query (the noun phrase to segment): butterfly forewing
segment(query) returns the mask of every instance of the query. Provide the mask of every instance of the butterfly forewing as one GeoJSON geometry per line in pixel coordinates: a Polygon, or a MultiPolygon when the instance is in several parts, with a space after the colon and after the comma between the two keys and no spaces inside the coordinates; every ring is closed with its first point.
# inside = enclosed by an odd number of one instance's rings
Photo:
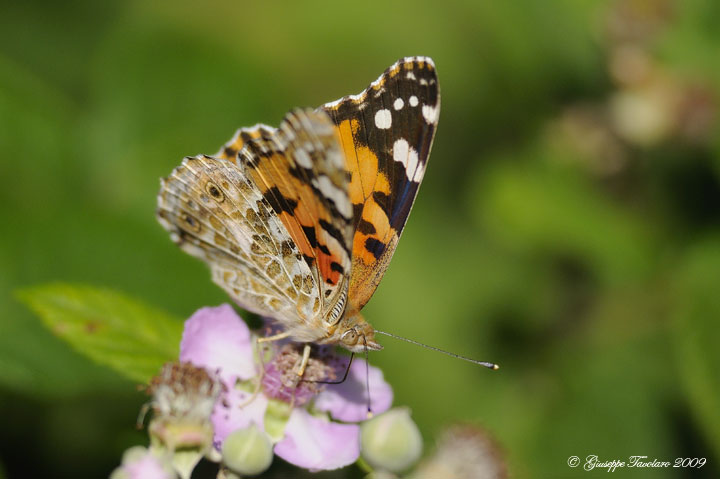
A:
{"type": "Polygon", "coordinates": [[[297,110],[287,115],[279,129],[273,132],[262,132],[258,138],[249,139],[238,154],[237,163],[243,166],[248,176],[257,186],[286,228],[315,277],[323,318],[331,324],[339,315],[331,313],[334,306],[346,293],[351,262],[350,251],[353,232],[352,225],[352,207],[347,194],[349,176],[345,170],[336,130],[326,113],[309,110],[297,110]]]}
{"type": "Polygon", "coordinates": [[[238,153],[242,150],[243,146],[250,141],[261,137],[262,136],[266,136],[275,131],[275,128],[262,124],[256,124],[256,125],[239,129],[235,134],[214,156],[220,159],[224,159],[232,162],[236,162],[238,153]]]}
{"type": "Polygon", "coordinates": [[[358,311],[370,299],[386,270],[409,214],[424,174],[439,116],[440,96],[434,65],[428,57],[409,57],[396,62],[363,92],[324,105],[320,108],[329,113],[339,132],[347,168],[351,175],[349,193],[354,209],[354,234],[352,252],[352,271],[348,296],[351,307],[358,311]]]}

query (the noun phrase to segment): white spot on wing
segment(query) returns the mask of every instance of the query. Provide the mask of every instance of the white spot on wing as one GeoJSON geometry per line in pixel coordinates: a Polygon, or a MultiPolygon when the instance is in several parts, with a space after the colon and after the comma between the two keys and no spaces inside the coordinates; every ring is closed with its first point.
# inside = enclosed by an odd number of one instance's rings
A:
{"type": "Polygon", "coordinates": [[[398,98],[394,101],[393,106],[395,110],[399,110],[403,108],[404,104],[404,102],[402,98],[398,98]]]}
{"type": "MultiPolygon", "coordinates": [[[[371,83],[369,87],[358,94],[345,96],[335,101],[324,104],[322,108],[335,109],[341,104],[345,102],[354,102],[360,111],[367,106],[366,98],[370,91],[382,83],[385,79],[387,73],[382,73],[378,78],[371,83]]],[[[432,59],[428,57],[417,56],[415,57],[404,57],[390,66],[388,70],[392,71],[397,68],[409,63],[425,63],[427,67],[434,70],[435,67],[432,59]]],[[[412,71],[407,71],[405,77],[411,80],[418,80],[412,71]]],[[[427,79],[421,78],[420,83],[424,85],[428,84],[427,79]]],[[[414,104],[410,102],[411,106],[417,106],[417,97],[414,104]]],[[[430,84],[435,83],[434,79],[431,79],[430,84]]]]}
{"type": "Polygon", "coordinates": [[[427,123],[431,124],[435,124],[437,122],[437,118],[438,110],[436,106],[423,105],[422,109],[422,113],[427,123]]]}
{"type": "Polygon", "coordinates": [[[418,98],[414,95],[409,98],[409,102],[410,106],[414,107],[418,105],[418,98]]]}
{"type": "Polygon", "coordinates": [[[393,157],[394,161],[400,162],[407,166],[407,158],[409,150],[409,145],[406,140],[401,138],[395,141],[393,145],[393,157]]]}
{"type": "Polygon", "coordinates": [[[390,128],[392,123],[392,119],[391,112],[386,109],[382,109],[377,111],[375,115],[375,124],[377,128],[382,129],[386,129],[390,128]]]}
{"type": "Polygon", "coordinates": [[[326,197],[332,200],[340,213],[347,218],[351,218],[353,213],[351,204],[346,194],[332,183],[332,182],[326,175],[320,175],[317,180],[313,179],[313,183],[322,193],[326,197]]]}
{"type": "Polygon", "coordinates": [[[405,139],[397,139],[393,145],[393,157],[394,161],[402,163],[405,168],[406,174],[409,180],[413,180],[416,175],[416,171],[418,167],[419,160],[417,151],[411,147],[405,139]]]}
{"type": "Polygon", "coordinates": [[[306,151],[302,149],[297,149],[294,153],[294,159],[296,160],[297,164],[303,167],[308,169],[312,168],[312,162],[310,157],[306,151]]]}

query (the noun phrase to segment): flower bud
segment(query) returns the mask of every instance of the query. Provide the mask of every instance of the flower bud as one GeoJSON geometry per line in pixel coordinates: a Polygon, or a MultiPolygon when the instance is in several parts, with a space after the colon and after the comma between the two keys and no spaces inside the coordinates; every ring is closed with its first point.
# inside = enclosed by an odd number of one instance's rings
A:
{"type": "Polygon", "coordinates": [[[256,475],[262,473],[270,467],[273,457],[273,447],[269,437],[254,424],[246,428],[239,429],[231,433],[225,440],[222,446],[222,461],[229,469],[240,474],[247,475],[256,475]]]}
{"type": "Polygon", "coordinates": [[[361,454],[372,466],[394,472],[400,472],[410,467],[420,457],[422,450],[422,439],[418,428],[411,418],[408,410],[404,408],[394,408],[363,423],[361,427],[361,454]]]}

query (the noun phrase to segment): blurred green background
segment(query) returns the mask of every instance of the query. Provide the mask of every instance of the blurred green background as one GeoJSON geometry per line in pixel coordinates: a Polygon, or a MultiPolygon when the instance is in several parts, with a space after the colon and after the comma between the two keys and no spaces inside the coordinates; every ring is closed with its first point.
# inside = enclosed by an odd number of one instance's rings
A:
{"type": "MultiPolygon", "coordinates": [[[[443,94],[441,119],[425,182],[389,271],[365,313],[376,327],[503,366],[495,373],[387,338],[384,351],[370,357],[396,389],[396,404],[410,406],[431,451],[435,436],[447,425],[460,422],[480,425],[496,441],[513,477],[572,477],[607,474],[568,468],[567,457],[594,454],[608,460],[640,455],[671,461],[677,457],[708,457],[708,464],[697,475],[716,478],[720,472],[720,112],[720,3],[713,0],[562,1],[260,2],[143,1],[14,2],[0,6],[0,179],[0,367],[1,467],[7,477],[104,477],[118,464],[124,448],[147,441],[133,426],[144,397],[132,382],[84,358],[54,336],[14,297],[15,289],[52,281],[75,281],[116,288],[185,318],[199,307],[229,300],[210,280],[205,266],[177,249],[153,217],[159,182],[186,155],[215,152],[239,127],[261,122],[275,124],[294,106],[315,106],[362,89],[400,56],[427,55],[435,59],[443,94]]],[[[692,470],[666,469],[649,471],[617,470],[620,476],[675,477],[693,474],[692,470]]]]}

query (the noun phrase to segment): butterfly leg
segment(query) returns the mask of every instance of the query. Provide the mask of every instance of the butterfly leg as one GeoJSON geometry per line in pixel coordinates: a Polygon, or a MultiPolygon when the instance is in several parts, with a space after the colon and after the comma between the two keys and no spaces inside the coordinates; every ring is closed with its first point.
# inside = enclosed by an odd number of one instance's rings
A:
{"type": "Polygon", "coordinates": [[[262,343],[272,342],[284,339],[290,336],[289,331],[285,331],[280,333],[273,335],[265,337],[257,337],[256,342],[256,350],[261,369],[261,378],[264,373],[264,361],[263,363],[264,350],[261,346],[262,343]]]}
{"type": "Polygon", "coordinates": [[[265,352],[261,345],[261,340],[267,338],[261,338],[257,337],[255,341],[254,353],[257,357],[256,358],[260,368],[260,372],[259,376],[255,378],[255,384],[252,393],[236,407],[243,409],[242,408],[253,402],[259,393],[262,387],[262,383],[265,373],[265,364],[263,358],[265,352]]]}
{"type": "Polygon", "coordinates": [[[303,351],[303,355],[299,366],[297,372],[297,376],[302,377],[303,376],[308,363],[310,358],[311,348],[310,344],[305,344],[303,351]]]}
{"type": "MultiPolygon", "coordinates": [[[[253,392],[250,397],[238,407],[243,407],[253,401],[261,389],[263,379],[265,372],[265,364],[263,358],[265,354],[264,348],[260,345],[263,343],[267,343],[284,339],[289,337],[290,333],[286,331],[277,334],[265,337],[256,337],[256,346],[255,351],[260,368],[260,374],[253,392]]],[[[309,360],[309,349],[306,355],[308,357],[303,356],[303,360],[301,366],[303,373],[308,360],[309,360]]],[[[308,344],[305,348],[309,348],[308,344]]]]}
{"type": "Polygon", "coordinates": [[[252,402],[256,397],[260,391],[262,386],[262,382],[265,372],[265,364],[263,358],[265,354],[264,348],[260,344],[284,339],[290,336],[289,332],[285,331],[271,336],[263,337],[256,337],[256,343],[255,352],[260,369],[260,374],[256,382],[255,388],[250,396],[237,407],[241,408],[252,402]]]}
{"type": "Polygon", "coordinates": [[[270,336],[257,338],[258,343],[270,342],[279,340],[287,338],[290,336],[290,332],[286,331],[270,336]]]}

